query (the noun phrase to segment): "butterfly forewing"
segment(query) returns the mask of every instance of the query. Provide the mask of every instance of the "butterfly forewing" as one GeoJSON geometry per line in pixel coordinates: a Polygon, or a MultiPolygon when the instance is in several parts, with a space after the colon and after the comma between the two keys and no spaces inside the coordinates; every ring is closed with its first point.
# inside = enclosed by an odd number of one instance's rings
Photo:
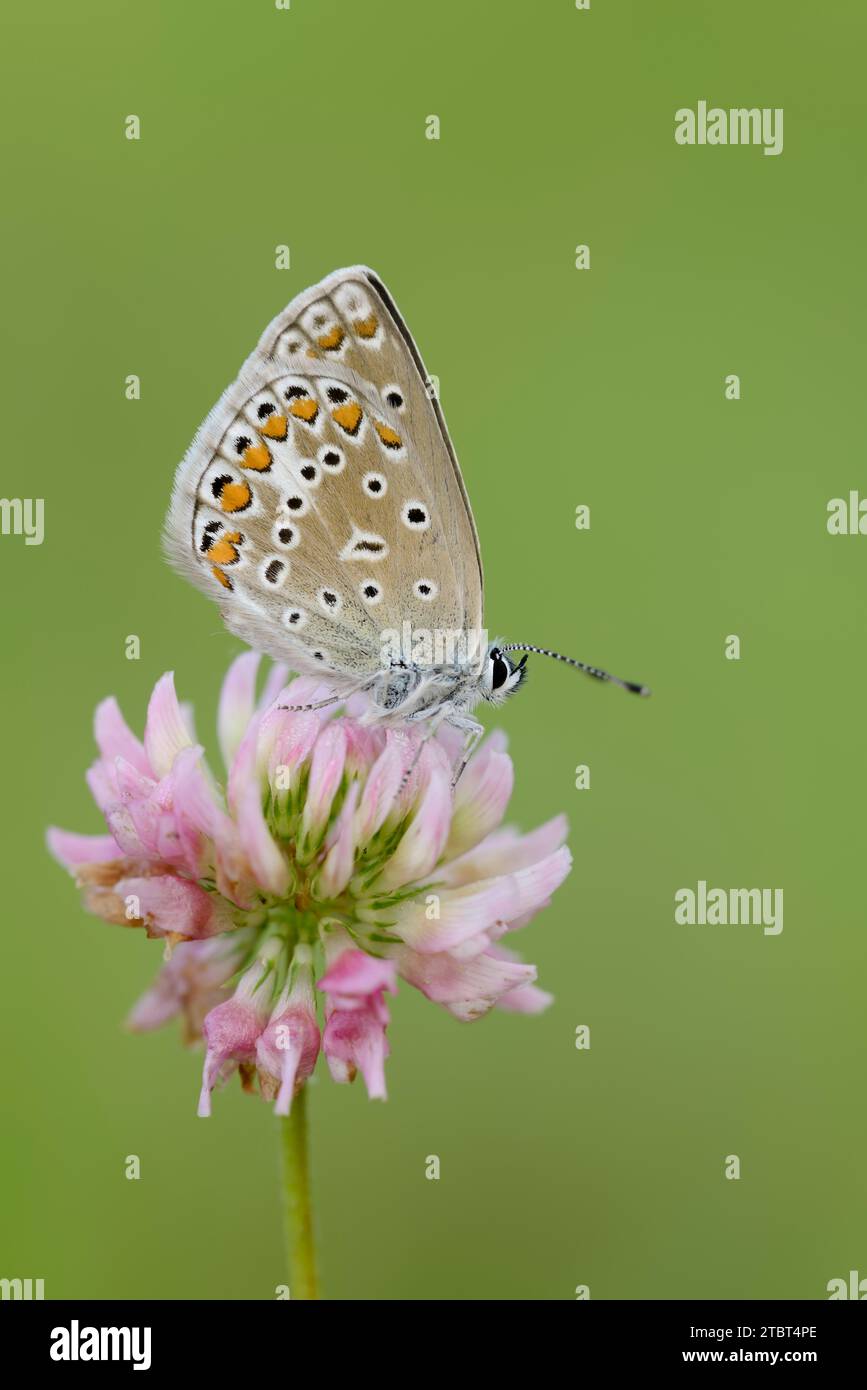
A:
{"type": "Polygon", "coordinates": [[[414,629],[479,631],[482,619],[482,581],[476,533],[463,484],[438,403],[433,399],[419,354],[386,291],[371,271],[358,268],[336,273],[295,300],[267,329],[256,351],[205,422],[178,471],[166,529],[167,547],[173,562],[219,603],[227,626],[246,642],[303,670],[326,670],[351,680],[373,674],[380,664],[383,632],[409,622],[414,629]]]}

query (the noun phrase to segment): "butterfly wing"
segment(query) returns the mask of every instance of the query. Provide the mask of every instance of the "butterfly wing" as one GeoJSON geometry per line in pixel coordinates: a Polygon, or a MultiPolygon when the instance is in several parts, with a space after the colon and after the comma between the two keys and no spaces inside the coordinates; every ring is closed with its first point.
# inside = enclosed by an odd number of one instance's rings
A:
{"type": "Polygon", "coordinates": [[[409,622],[413,630],[480,632],[482,620],[483,583],[477,536],[468,500],[443,417],[417,349],[389,294],[372,271],[358,267],[338,271],[298,297],[269,325],[258,346],[202,426],[177,473],[165,533],[167,554],[176,567],[219,603],[226,626],[247,643],[305,672],[328,672],[348,682],[374,672],[380,664],[383,633],[409,622]]]}

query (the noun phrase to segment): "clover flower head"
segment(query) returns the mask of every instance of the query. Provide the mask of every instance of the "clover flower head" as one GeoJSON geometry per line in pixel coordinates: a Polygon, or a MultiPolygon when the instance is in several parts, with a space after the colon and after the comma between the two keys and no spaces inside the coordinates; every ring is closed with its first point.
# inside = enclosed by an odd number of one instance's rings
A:
{"type": "Polygon", "coordinates": [[[150,699],[143,742],[129,730],[114,699],[105,700],[95,711],[95,736],[100,755],[86,776],[108,831],[96,837],[53,829],[47,835],[53,855],[74,875],[89,910],[108,921],[141,929],[166,944],[166,957],[157,978],[129,1015],[132,1029],[150,1030],[179,1015],[187,1042],[204,1041],[205,1053],[199,1114],[209,1115],[213,1088],[234,1073],[285,1116],[323,1050],[333,1079],[348,1083],[360,1071],[371,1098],[386,1098],[387,1002],[400,977],[463,1022],[478,1018],[493,1007],[533,1014],[551,999],[535,985],[536,971],[503,945],[505,935],[529,922],[565,878],[571,865],[561,816],[525,836],[502,825],[514,778],[502,733],[485,740],[453,788],[463,741],[445,727],[429,738],[417,726],[381,727],[361,696],[325,709],[299,712],[282,706],[312,704],[328,692],[311,678],[289,679],[284,666],[272,667],[260,699],[255,698],[259,656],[247,652],[234,662],[222,684],[217,731],[227,773],[225,791],[211,773],[168,673],[159,680],[150,699]]]}

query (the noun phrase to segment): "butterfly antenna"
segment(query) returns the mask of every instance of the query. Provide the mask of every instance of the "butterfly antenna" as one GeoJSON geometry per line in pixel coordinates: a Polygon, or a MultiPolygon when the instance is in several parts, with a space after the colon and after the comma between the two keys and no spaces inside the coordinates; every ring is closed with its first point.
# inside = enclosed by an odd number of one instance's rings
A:
{"type": "Polygon", "coordinates": [[[641,684],[623,680],[600,669],[550,650],[524,644],[516,643],[498,647],[501,652],[511,652],[515,651],[538,654],[563,662],[598,680],[615,684],[628,691],[645,697],[650,695],[650,689],[641,684]]]}

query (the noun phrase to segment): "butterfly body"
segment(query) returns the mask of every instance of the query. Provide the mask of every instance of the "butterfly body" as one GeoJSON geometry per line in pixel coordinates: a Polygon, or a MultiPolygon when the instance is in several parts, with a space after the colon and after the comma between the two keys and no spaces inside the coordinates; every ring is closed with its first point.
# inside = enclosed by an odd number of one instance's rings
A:
{"type": "Polygon", "coordinates": [[[524,677],[523,664],[503,663],[508,673],[502,685],[496,687],[490,682],[487,672],[496,677],[494,667],[499,660],[496,647],[491,647],[482,652],[480,660],[427,666],[398,661],[386,668],[367,689],[370,696],[374,718],[392,716],[412,722],[441,715],[462,726],[476,723],[469,719],[470,711],[483,699],[497,704],[518,685],[524,677]],[[505,691],[502,686],[514,674],[514,685],[505,691]]]}
{"type": "Polygon", "coordinates": [[[361,690],[369,696],[369,719],[448,722],[475,736],[481,729],[470,713],[479,700],[499,702],[522,684],[525,659],[517,664],[483,632],[483,567],[470,504],[438,400],[412,337],[380,278],[365,266],[335,272],[299,296],[269,325],[252,354],[201,426],[176,475],[165,531],[166,552],[173,564],[218,603],[227,628],[252,647],[316,677],[339,699],[361,690]]]}

